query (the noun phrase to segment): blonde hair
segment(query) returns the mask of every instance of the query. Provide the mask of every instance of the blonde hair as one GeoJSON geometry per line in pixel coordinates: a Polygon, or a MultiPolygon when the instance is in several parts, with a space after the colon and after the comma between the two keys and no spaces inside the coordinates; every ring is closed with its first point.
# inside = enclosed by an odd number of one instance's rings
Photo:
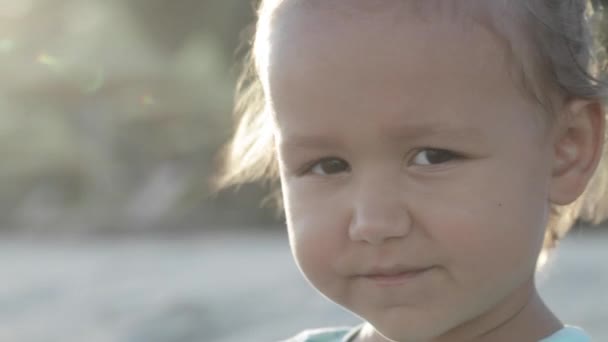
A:
{"type": "MultiPolygon", "coordinates": [[[[478,1],[467,1],[466,12],[476,6],[487,10],[483,14],[489,14],[492,28],[498,33],[511,38],[506,40],[527,94],[532,96],[551,114],[552,110],[547,97],[547,87],[555,90],[564,98],[583,98],[605,104],[608,94],[608,84],[601,81],[601,74],[608,69],[607,44],[594,44],[590,26],[593,22],[608,26],[608,8],[601,12],[598,1],[574,0],[491,0],[492,5],[500,4],[501,12],[490,13],[484,4],[491,3],[486,0],[478,1]],[[519,19],[520,25],[514,30],[525,36],[514,37],[512,21],[519,19]],[[505,17],[504,10],[513,15],[505,17]]],[[[254,36],[247,42],[249,49],[237,87],[235,111],[237,123],[234,136],[222,152],[222,168],[215,182],[218,188],[258,181],[268,181],[276,183],[278,179],[278,164],[275,156],[272,118],[266,108],[264,92],[260,76],[260,45],[264,43],[258,38],[264,34],[274,10],[282,0],[261,0],[258,10],[258,18],[254,36]]],[[[554,206],[546,231],[544,248],[548,249],[554,246],[570,229],[577,219],[598,223],[608,217],[608,148],[604,148],[602,159],[584,194],[575,202],[566,206],[554,206]]],[[[430,8],[444,1],[402,0],[411,2],[420,7],[430,8]]],[[[608,135],[603,141],[608,143],[608,135]]]]}

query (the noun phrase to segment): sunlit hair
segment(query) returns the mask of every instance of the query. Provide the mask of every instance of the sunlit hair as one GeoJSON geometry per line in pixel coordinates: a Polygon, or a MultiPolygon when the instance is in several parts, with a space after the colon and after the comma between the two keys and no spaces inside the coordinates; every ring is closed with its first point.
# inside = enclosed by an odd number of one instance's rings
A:
{"type": "MultiPolygon", "coordinates": [[[[386,0],[391,1],[401,1],[421,15],[455,15],[466,22],[484,25],[493,32],[503,41],[513,65],[512,75],[528,96],[537,101],[549,121],[557,119],[556,106],[568,99],[579,98],[597,101],[605,106],[608,95],[608,85],[601,80],[608,67],[607,47],[595,44],[591,34],[591,20],[608,20],[608,8],[600,12],[599,1],[571,0],[386,0]]],[[[235,112],[238,123],[233,138],[223,151],[222,168],[216,183],[219,188],[250,182],[267,181],[278,184],[278,169],[273,138],[273,117],[267,109],[263,83],[268,46],[270,23],[275,10],[283,0],[262,0],[258,7],[258,19],[253,37],[247,42],[249,49],[237,88],[235,112]]],[[[605,148],[600,164],[582,197],[568,206],[553,206],[546,233],[544,246],[547,251],[567,233],[577,219],[597,223],[608,218],[608,148],[605,148]]],[[[313,6],[316,2],[325,0],[307,0],[307,4],[313,6]]]]}

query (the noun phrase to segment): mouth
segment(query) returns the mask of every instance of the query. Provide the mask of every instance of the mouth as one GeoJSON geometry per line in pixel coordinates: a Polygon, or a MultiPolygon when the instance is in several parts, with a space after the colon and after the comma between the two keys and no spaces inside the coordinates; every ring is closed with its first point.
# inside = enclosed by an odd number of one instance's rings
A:
{"type": "Polygon", "coordinates": [[[405,284],[413,281],[430,271],[434,267],[416,268],[394,267],[395,268],[378,269],[374,269],[358,276],[365,280],[370,281],[379,286],[396,286],[405,284]]]}

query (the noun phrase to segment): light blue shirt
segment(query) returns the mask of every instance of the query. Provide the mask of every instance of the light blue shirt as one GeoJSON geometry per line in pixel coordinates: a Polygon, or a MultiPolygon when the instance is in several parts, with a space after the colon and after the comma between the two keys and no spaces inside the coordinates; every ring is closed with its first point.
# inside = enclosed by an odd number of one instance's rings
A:
{"type": "Polygon", "coordinates": [[[539,342],[590,342],[591,340],[589,336],[582,330],[578,328],[572,327],[567,326],[548,337],[539,342]]]}
{"type": "MultiPolygon", "coordinates": [[[[361,326],[354,328],[328,328],[311,330],[307,330],[290,339],[283,341],[284,342],[348,342],[353,340],[361,328],[361,326]]],[[[589,336],[582,330],[575,327],[567,326],[552,335],[538,342],[590,342],[591,340],[589,336]]]]}

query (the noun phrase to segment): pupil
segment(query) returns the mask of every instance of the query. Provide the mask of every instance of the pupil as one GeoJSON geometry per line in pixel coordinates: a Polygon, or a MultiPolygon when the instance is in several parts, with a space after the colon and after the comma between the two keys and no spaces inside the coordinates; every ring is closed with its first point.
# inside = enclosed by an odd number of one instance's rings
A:
{"type": "Polygon", "coordinates": [[[339,160],[333,159],[335,160],[330,160],[324,161],[321,165],[321,167],[324,173],[329,174],[342,172],[344,171],[346,167],[344,162],[339,160]]]}
{"type": "Polygon", "coordinates": [[[430,150],[428,151],[427,152],[427,157],[428,161],[432,164],[437,164],[449,161],[452,157],[452,155],[450,152],[442,150],[430,150]]]}

